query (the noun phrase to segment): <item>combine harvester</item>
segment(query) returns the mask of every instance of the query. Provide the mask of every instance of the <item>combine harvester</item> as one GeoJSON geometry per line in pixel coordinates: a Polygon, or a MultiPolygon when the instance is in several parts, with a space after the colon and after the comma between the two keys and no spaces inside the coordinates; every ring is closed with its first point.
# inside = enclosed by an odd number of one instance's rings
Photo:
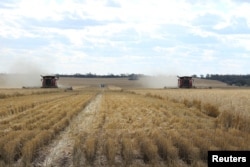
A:
{"type": "MultiPolygon", "coordinates": [[[[26,89],[30,89],[45,88],[59,88],[57,84],[57,80],[59,80],[59,76],[53,75],[41,75],[42,79],[41,77],[42,86],[41,87],[39,86],[32,86],[34,87],[28,86],[24,86],[21,88],[26,89]]],[[[73,88],[71,87],[62,87],[66,90],[64,91],[73,90],[73,88]]]]}
{"type": "Polygon", "coordinates": [[[193,84],[194,80],[193,81],[192,77],[188,76],[181,76],[183,77],[176,76],[179,78],[178,81],[178,87],[181,88],[193,88],[193,84]]]}
{"type": "Polygon", "coordinates": [[[35,86],[22,86],[23,89],[31,89],[46,88],[58,88],[57,83],[57,79],[58,81],[59,77],[55,75],[41,75],[42,79],[41,77],[42,86],[37,86],[39,85],[35,86]]]}
{"type": "MultiPolygon", "coordinates": [[[[42,83],[42,87],[40,88],[60,88],[58,87],[57,83],[57,80],[59,80],[59,76],[53,75],[46,75],[42,76],[41,74],[42,80],[41,78],[42,83]]],[[[68,87],[64,87],[66,86],[62,87],[59,87],[62,88],[63,88],[65,92],[68,91],[72,91],[73,89],[73,87],[72,86],[68,87]]]]}
{"type": "Polygon", "coordinates": [[[58,88],[57,83],[57,79],[58,81],[59,77],[54,75],[50,75],[42,76],[41,74],[42,80],[41,78],[42,84],[42,88],[58,88]]]}

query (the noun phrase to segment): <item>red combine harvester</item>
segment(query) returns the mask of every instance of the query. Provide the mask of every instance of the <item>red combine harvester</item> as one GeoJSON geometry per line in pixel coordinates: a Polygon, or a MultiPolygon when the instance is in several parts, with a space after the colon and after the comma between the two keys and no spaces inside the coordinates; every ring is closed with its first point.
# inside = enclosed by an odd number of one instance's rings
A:
{"type": "Polygon", "coordinates": [[[42,80],[42,88],[58,88],[57,84],[57,80],[60,78],[54,75],[47,75],[45,76],[40,76],[42,77],[41,82],[42,80]]]}
{"type": "Polygon", "coordinates": [[[178,87],[181,88],[192,88],[193,86],[193,81],[192,77],[188,76],[184,76],[180,77],[178,75],[179,80],[178,78],[178,87]]]}

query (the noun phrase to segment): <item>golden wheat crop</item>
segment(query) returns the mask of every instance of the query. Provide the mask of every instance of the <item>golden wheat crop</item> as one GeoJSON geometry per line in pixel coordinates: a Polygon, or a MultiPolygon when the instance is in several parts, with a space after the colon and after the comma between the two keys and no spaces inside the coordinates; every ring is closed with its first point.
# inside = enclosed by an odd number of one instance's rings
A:
{"type": "Polygon", "coordinates": [[[135,90],[132,92],[136,93],[151,97],[167,99],[174,102],[178,103],[182,103],[186,106],[190,108],[190,107],[194,107],[209,116],[217,118],[217,126],[223,127],[227,129],[228,128],[236,128],[250,133],[250,124],[249,126],[250,118],[250,89],[166,89],[164,90],[135,90]]]}
{"type": "Polygon", "coordinates": [[[248,89],[161,89],[163,90],[151,89],[142,89],[140,90],[133,90],[133,92],[146,95],[148,94],[159,97],[164,98],[178,102],[193,102],[194,99],[198,106],[200,102],[202,104],[200,105],[207,104],[211,104],[218,107],[220,111],[228,110],[250,115],[249,110],[250,112],[250,90],[248,89]]]}

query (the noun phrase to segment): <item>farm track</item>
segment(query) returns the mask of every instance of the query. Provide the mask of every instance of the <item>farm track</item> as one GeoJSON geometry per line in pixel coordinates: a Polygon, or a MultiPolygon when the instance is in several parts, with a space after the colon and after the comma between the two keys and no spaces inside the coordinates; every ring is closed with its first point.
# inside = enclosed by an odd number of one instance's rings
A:
{"type": "Polygon", "coordinates": [[[75,145],[75,136],[82,133],[82,132],[90,126],[93,120],[95,113],[98,112],[102,96],[103,95],[99,94],[74,118],[73,119],[69,125],[64,131],[60,133],[59,137],[52,142],[43,152],[42,150],[40,154],[38,157],[33,163],[34,166],[44,166],[44,167],[48,166],[59,167],[63,166],[72,167],[73,165],[73,156],[72,158],[74,143],[75,145]]]}

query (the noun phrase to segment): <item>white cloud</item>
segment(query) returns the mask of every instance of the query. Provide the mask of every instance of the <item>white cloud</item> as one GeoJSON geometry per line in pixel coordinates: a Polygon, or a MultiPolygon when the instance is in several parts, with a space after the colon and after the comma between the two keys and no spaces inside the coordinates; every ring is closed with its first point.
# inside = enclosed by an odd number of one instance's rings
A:
{"type": "Polygon", "coordinates": [[[202,61],[206,61],[204,62],[210,61],[214,61],[216,59],[215,52],[215,51],[210,49],[210,50],[205,49],[204,51],[203,49],[202,56],[202,61]]]}
{"type": "Polygon", "coordinates": [[[39,1],[19,0],[21,1],[0,2],[0,13],[1,17],[0,24],[0,71],[8,71],[8,66],[6,62],[11,62],[11,59],[24,58],[39,63],[44,67],[49,62],[50,70],[64,73],[71,72],[97,72],[101,73],[110,72],[115,69],[115,72],[142,72],[167,71],[194,74],[197,70],[206,73],[213,71],[220,73],[232,70],[222,69],[234,67],[235,73],[249,73],[249,47],[250,3],[233,0],[206,1],[192,0],[150,0],[146,1],[140,0],[133,1],[121,0],[93,0],[67,0],[63,1],[49,0],[39,1]],[[239,54],[244,61],[233,61],[238,59],[239,54]],[[229,64],[221,66],[220,62],[225,62],[229,64]]]}

